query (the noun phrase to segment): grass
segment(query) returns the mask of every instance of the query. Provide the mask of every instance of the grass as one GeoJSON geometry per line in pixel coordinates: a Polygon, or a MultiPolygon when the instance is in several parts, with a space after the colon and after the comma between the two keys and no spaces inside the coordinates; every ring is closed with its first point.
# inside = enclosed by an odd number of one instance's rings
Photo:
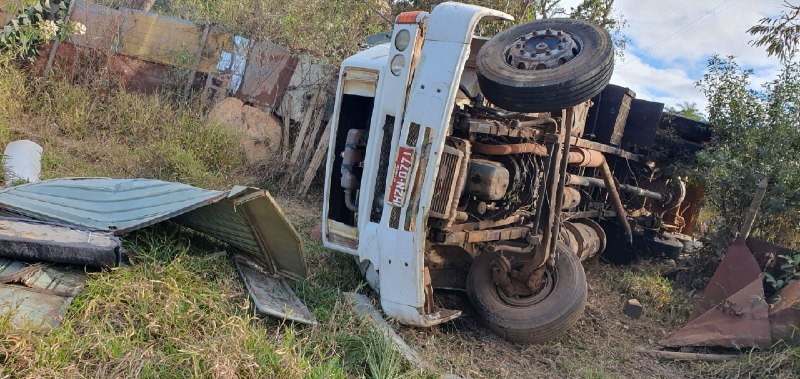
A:
{"type": "Polygon", "coordinates": [[[43,146],[43,176],[47,178],[78,176],[144,177],[184,182],[211,188],[222,188],[236,182],[244,159],[237,132],[207,121],[201,115],[203,106],[198,101],[179,109],[167,95],[151,96],[128,92],[117,87],[93,87],[91,83],[83,85],[75,85],[63,80],[28,79],[23,71],[14,68],[0,67],[0,104],[5,104],[0,116],[0,146],[16,139],[30,139],[43,146]]]}
{"type": "MultiPolygon", "coordinates": [[[[226,254],[217,254],[227,248],[173,225],[160,225],[136,232],[126,239],[126,248],[131,257],[132,265],[90,275],[87,284],[71,305],[63,326],[52,331],[12,330],[7,324],[0,327],[0,376],[17,377],[55,377],[228,378],[232,377],[307,378],[393,378],[422,376],[410,368],[385,339],[362,320],[350,314],[339,289],[312,278],[296,285],[297,293],[308,305],[321,324],[313,327],[280,322],[272,318],[263,318],[255,313],[240,281],[226,254]]],[[[336,255],[317,257],[333,267],[347,267],[349,259],[336,255]]]]}
{"type": "MultiPolygon", "coordinates": [[[[227,247],[171,224],[160,224],[125,237],[132,265],[89,275],[87,285],[71,305],[63,325],[53,331],[14,330],[0,317],[0,378],[157,377],[379,378],[434,377],[429,373],[417,372],[392,350],[385,338],[349,311],[341,291],[357,291],[365,286],[351,257],[325,250],[308,232],[318,221],[320,198],[297,199],[267,183],[257,183],[276,191],[277,199],[300,232],[305,243],[311,277],[293,287],[320,322],[317,326],[304,326],[257,315],[227,255],[227,247]]],[[[99,82],[74,84],[58,79],[29,79],[23,71],[0,67],[0,147],[17,138],[29,138],[44,146],[43,176],[47,177],[82,176],[146,177],[181,181],[209,188],[226,188],[233,184],[253,184],[242,167],[241,145],[235,132],[206,121],[201,115],[203,104],[193,102],[180,109],[167,94],[154,96],[136,94],[99,82]]],[[[797,377],[800,370],[800,350],[779,345],[765,352],[751,352],[736,360],[718,365],[664,363],[635,353],[634,346],[651,345],[686,321],[692,298],[649,265],[633,269],[587,264],[590,287],[589,305],[579,324],[562,339],[540,346],[519,346],[502,340],[480,327],[464,302],[456,308],[467,312],[458,320],[432,329],[398,328],[405,339],[438,366],[474,377],[507,377],[511,376],[600,378],[645,375],[664,378],[672,375],[732,377],[751,375],[755,377],[797,377]],[[621,315],[621,302],[630,297],[637,297],[647,306],[644,317],[632,321],[621,315]]]]}
{"type": "Polygon", "coordinates": [[[661,276],[659,272],[651,272],[653,273],[630,271],[625,271],[620,282],[620,292],[634,298],[639,300],[644,304],[655,308],[660,309],[666,306],[670,303],[670,297],[673,291],[671,282],[667,279],[661,276]]]}
{"type": "MultiPolygon", "coordinates": [[[[378,378],[421,377],[424,373],[413,370],[369,324],[351,314],[341,292],[364,288],[352,258],[324,249],[307,234],[316,221],[318,212],[309,210],[306,203],[291,199],[282,199],[298,230],[303,232],[312,278],[294,285],[296,292],[319,320],[319,326],[306,326],[257,315],[227,255],[227,247],[181,227],[163,223],[125,236],[125,247],[132,265],[89,274],[87,284],[71,305],[62,326],[51,331],[12,329],[4,317],[0,322],[0,377],[38,378],[119,377],[163,378],[351,378],[355,377],[378,378]]],[[[31,139],[44,147],[42,175],[46,178],[82,176],[142,177],[184,182],[208,188],[228,188],[234,184],[253,184],[244,173],[240,140],[235,132],[206,121],[202,116],[202,103],[191,103],[180,109],[167,94],[148,96],[97,83],[74,84],[58,79],[30,79],[20,69],[0,67],[0,147],[15,139],[31,139]]]]}

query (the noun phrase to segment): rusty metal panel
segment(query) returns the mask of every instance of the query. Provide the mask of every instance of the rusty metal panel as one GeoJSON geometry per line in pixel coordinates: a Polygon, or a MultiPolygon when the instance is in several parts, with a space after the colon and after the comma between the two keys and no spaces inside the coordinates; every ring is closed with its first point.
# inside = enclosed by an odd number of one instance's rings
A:
{"type": "Polygon", "coordinates": [[[769,314],[771,330],[773,341],[777,341],[782,340],[796,344],[800,344],[800,279],[792,281],[777,294],[778,302],[770,309],[769,314]]]}
{"type": "Polygon", "coordinates": [[[180,216],[176,221],[199,231],[213,236],[235,247],[271,271],[296,280],[307,278],[307,270],[302,243],[298,234],[275,201],[267,191],[255,188],[237,186],[230,191],[226,199],[180,216]]]}
{"type": "Polygon", "coordinates": [[[741,236],[729,248],[701,297],[696,304],[687,324],[668,338],[658,343],[667,346],[719,346],[740,348],[745,347],[769,347],[772,342],[768,312],[769,307],[764,298],[764,290],[759,267],[741,236]]]}
{"type": "Polygon", "coordinates": [[[224,192],[198,188],[184,184],[145,179],[72,178],[74,179],[59,179],[15,186],[0,191],[0,207],[36,219],[59,222],[88,229],[110,231],[118,235],[163,221],[206,205],[225,197],[224,192]]]}
{"type": "Polygon", "coordinates": [[[760,280],[761,270],[748,247],[743,239],[737,238],[729,247],[724,258],[720,263],[689,318],[690,321],[696,318],[721,303],[729,296],[741,290],[755,280],[760,280]]]}
{"type": "Polygon", "coordinates": [[[76,0],[69,19],[83,23],[86,27],[86,35],[73,35],[68,38],[68,41],[79,46],[92,48],[104,51],[111,51],[117,42],[123,18],[121,11],[100,5],[95,4],[85,0],[76,0]]]}
{"type": "Polygon", "coordinates": [[[258,105],[275,109],[279,106],[283,97],[289,86],[299,59],[291,55],[288,50],[280,46],[267,42],[262,42],[254,45],[247,57],[248,62],[243,78],[239,95],[242,100],[258,105]]]}
{"type": "Polygon", "coordinates": [[[85,284],[86,276],[82,269],[63,266],[49,266],[41,264],[30,265],[22,262],[0,258],[0,317],[9,317],[12,327],[28,327],[48,329],[58,326],[62,321],[69,305],[80,289],[85,284]]]}
{"type": "Polygon", "coordinates": [[[41,261],[56,262],[83,266],[114,267],[120,264],[121,258],[121,241],[109,233],[103,232],[79,230],[63,226],[30,220],[0,218],[0,243],[3,247],[0,255],[7,258],[20,259],[32,261],[41,261]]]}
{"type": "Polygon", "coordinates": [[[746,241],[748,247],[751,251],[754,257],[758,263],[761,271],[768,273],[776,278],[784,273],[779,264],[783,261],[778,257],[783,256],[790,256],[794,254],[794,250],[750,236],[746,241]]]}
{"type": "Polygon", "coordinates": [[[667,339],[659,342],[666,346],[718,346],[738,348],[749,347],[769,348],[772,343],[769,317],[768,312],[768,305],[764,299],[762,282],[760,278],[751,282],[744,287],[696,318],[680,329],[667,339]]]}
{"type": "Polygon", "coordinates": [[[200,45],[204,28],[187,21],[129,9],[122,10],[124,18],[122,25],[122,41],[120,53],[126,55],[154,62],[183,67],[189,67],[192,63],[200,45]]]}

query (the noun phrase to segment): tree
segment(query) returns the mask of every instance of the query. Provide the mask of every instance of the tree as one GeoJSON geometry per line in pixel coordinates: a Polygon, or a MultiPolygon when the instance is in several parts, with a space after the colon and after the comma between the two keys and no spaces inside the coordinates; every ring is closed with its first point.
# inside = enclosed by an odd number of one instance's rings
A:
{"type": "Polygon", "coordinates": [[[700,179],[704,181],[706,188],[706,201],[731,230],[737,230],[742,220],[743,211],[749,205],[758,182],[765,176],[768,180],[767,199],[763,205],[753,234],[789,246],[800,247],[800,155],[796,152],[800,151],[800,63],[787,63],[777,78],[765,85],[758,91],[750,89],[751,71],[741,68],[732,57],[724,58],[715,55],[709,62],[708,71],[698,84],[708,100],[708,120],[714,127],[714,135],[710,144],[698,157],[700,164],[700,179]]]}
{"type": "Polygon", "coordinates": [[[672,113],[680,115],[694,120],[701,121],[705,121],[705,117],[697,107],[697,103],[685,101],[682,103],[678,104],[674,107],[667,107],[666,111],[672,113]]]}
{"type": "Polygon", "coordinates": [[[800,5],[792,5],[787,1],[783,3],[785,8],[777,18],[762,18],[758,24],[748,29],[748,33],[759,38],[750,43],[755,46],[765,46],[769,56],[776,56],[784,62],[791,60],[794,56],[800,39],[800,5]]]}

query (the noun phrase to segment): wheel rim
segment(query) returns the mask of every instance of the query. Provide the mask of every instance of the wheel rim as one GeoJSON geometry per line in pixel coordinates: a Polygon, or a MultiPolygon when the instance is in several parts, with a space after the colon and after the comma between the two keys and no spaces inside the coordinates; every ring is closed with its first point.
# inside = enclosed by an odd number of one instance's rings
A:
{"type": "Polygon", "coordinates": [[[503,55],[505,63],[516,69],[527,70],[540,70],[556,68],[567,63],[577,56],[581,50],[580,39],[576,36],[560,30],[546,29],[544,30],[535,30],[521,36],[509,44],[504,50],[503,55]]]}
{"type": "Polygon", "coordinates": [[[514,297],[506,295],[503,290],[496,286],[495,289],[502,301],[511,306],[523,308],[535,305],[546,299],[552,292],[555,287],[556,278],[553,272],[548,268],[545,272],[542,278],[542,285],[540,289],[531,295],[514,297]]]}

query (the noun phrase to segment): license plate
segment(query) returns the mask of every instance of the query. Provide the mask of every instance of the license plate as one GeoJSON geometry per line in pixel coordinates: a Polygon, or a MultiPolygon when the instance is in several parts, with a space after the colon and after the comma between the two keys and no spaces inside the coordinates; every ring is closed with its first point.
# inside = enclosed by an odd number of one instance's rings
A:
{"type": "Polygon", "coordinates": [[[391,205],[399,207],[403,206],[405,195],[409,186],[409,182],[411,177],[411,169],[413,165],[414,157],[414,150],[406,147],[400,147],[396,158],[394,171],[387,202],[391,205]]]}

